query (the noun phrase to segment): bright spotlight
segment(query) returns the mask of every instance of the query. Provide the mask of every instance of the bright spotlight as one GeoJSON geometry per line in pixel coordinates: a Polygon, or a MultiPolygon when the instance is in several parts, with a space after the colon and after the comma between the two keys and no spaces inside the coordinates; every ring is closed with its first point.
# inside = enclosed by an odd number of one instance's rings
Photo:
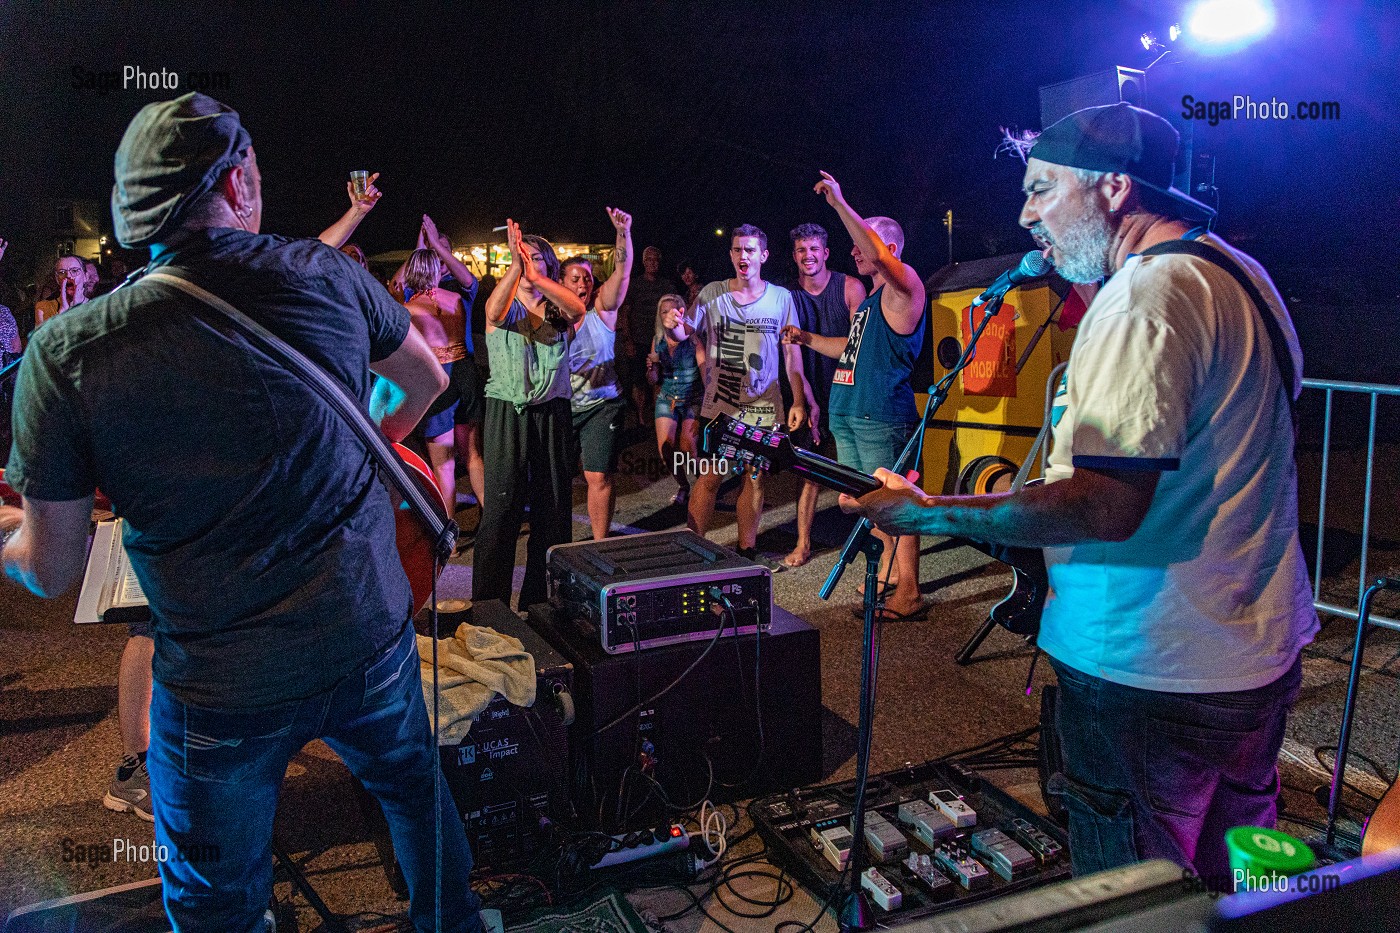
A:
{"type": "Polygon", "coordinates": [[[1218,47],[1239,47],[1262,36],[1272,29],[1275,17],[1272,7],[1266,0],[1202,0],[1192,8],[1187,17],[1187,31],[1193,39],[1200,43],[1218,47]]]}
{"type": "Polygon", "coordinates": [[[1182,33],[1182,30],[1179,24],[1173,24],[1169,30],[1169,37],[1170,41],[1175,42],[1179,39],[1182,33]]]}
{"type": "Polygon", "coordinates": [[[1145,32],[1140,37],[1140,42],[1145,50],[1150,52],[1155,47],[1161,44],[1151,32],[1145,32]]]}

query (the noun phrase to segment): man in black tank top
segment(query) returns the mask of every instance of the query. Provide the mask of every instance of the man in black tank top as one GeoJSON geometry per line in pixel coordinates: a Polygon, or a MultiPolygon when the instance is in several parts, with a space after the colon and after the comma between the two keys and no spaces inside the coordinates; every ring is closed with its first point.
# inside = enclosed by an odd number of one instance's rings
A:
{"type": "MultiPolygon", "coordinates": [[[[823,336],[845,338],[849,332],[852,315],[866,296],[865,288],[858,279],[828,268],[829,251],[827,231],[818,224],[806,223],[791,230],[793,257],[799,274],[792,293],[800,326],[803,330],[823,336]]],[[[809,347],[802,347],[804,373],[816,399],[817,409],[813,414],[814,425],[810,432],[800,430],[791,435],[794,443],[816,449],[829,440],[827,425],[827,407],[836,361],[820,354],[809,347]]],[[[797,504],[797,545],[783,560],[788,567],[800,567],[809,561],[812,549],[810,536],[820,489],[815,483],[803,482],[797,504]]]]}

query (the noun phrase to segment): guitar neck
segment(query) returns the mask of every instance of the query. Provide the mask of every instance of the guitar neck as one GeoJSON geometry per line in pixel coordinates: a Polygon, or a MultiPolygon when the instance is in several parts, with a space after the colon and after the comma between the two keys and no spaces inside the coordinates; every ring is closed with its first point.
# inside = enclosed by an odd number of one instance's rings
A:
{"type": "Polygon", "coordinates": [[[847,466],[823,456],[793,445],[792,451],[794,458],[791,470],[805,479],[831,490],[859,497],[880,488],[882,484],[871,475],[847,466]]]}

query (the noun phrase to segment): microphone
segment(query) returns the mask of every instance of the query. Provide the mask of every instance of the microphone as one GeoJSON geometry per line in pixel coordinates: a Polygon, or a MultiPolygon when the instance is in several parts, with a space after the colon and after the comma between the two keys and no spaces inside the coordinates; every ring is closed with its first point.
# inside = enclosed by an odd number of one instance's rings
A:
{"type": "Polygon", "coordinates": [[[1024,282],[1047,274],[1053,270],[1053,263],[1039,251],[1032,250],[1026,253],[1019,264],[1013,269],[1006,271],[972,302],[972,307],[976,308],[991,300],[1001,298],[1011,289],[1024,282]]]}

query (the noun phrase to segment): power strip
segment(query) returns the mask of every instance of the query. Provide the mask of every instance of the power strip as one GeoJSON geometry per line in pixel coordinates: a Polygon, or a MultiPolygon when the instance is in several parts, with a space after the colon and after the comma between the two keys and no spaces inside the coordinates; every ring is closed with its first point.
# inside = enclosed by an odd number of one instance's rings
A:
{"type": "Polygon", "coordinates": [[[685,850],[690,845],[690,834],[679,823],[647,830],[613,836],[617,847],[612,848],[590,867],[597,869],[627,863],[666,853],[685,850]]]}

